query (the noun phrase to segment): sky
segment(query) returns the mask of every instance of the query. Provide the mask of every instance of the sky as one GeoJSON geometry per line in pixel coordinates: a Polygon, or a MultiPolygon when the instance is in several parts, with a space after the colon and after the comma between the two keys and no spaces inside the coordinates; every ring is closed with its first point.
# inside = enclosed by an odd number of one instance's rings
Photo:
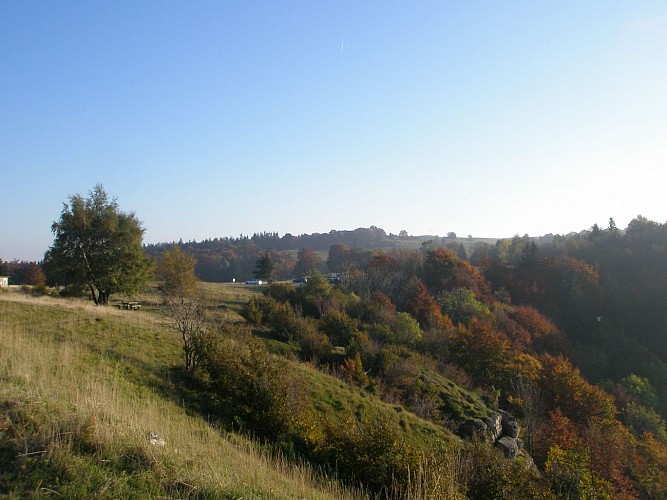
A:
{"type": "Polygon", "coordinates": [[[87,195],[99,182],[124,212],[135,212],[145,229],[144,243],[197,240],[262,232],[301,234],[377,226],[390,233],[499,237],[568,233],[606,224],[611,216],[622,229],[638,214],[663,224],[667,219],[667,2],[661,1],[340,1],[59,1],[0,0],[0,259],[40,260],[53,241],[51,226],[72,194],[87,195]]]}

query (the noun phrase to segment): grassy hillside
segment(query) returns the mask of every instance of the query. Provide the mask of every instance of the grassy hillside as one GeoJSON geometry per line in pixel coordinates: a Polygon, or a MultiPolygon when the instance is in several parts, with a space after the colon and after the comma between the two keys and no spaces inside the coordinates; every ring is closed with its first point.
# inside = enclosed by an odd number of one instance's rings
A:
{"type": "MultiPolygon", "coordinates": [[[[357,498],[364,495],[312,471],[311,467],[293,465],[246,438],[211,425],[212,417],[195,413],[200,407],[174,378],[175,368],[182,365],[180,335],[168,327],[159,312],[157,295],[150,292],[138,297],[145,306],[140,312],[93,306],[84,301],[45,297],[35,298],[16,290],[0,295],[0,495],[55,495],[68,497],[289,498],[357,498]]],[[[309,406],[318,420],[332,422],[370,421],[380,418],[398,422],[401,441],[422,449],[438,444],[458,449],[458,439],[445,429],[405,411],[401,406],[387,404],[358,388],[354,388],[306,364],[290,361],[290,368],[304,384],[309,406]]],[[[210,314],[215,322],[235,322],[241,320],[238,310],[261,287],[201,284],[210,314]]],[[[456,467],[440,464],[455,497],[456,467]]],[[[415,498],[426,496],[423,484],[415,484],[415,498]]]]}
{"type": "Polygon", "coordinates": [[[247,440],[215,429],[203,418],[191,415],[173,397],[176,393],[169,376],[170,368],[181,362],[178,335],[163,326],[160,318],[148,313],[92,307],[76,301],[30,298],[16,292],[0,296],[0,495],[117,498],[121,497],[310,498],[341,498],[354,496],[333,482],[317,478],[308,468],[294,466],[269,456],[247,440]]]}
{"type": "Polygon", "coordinates": [[[311,406],[320,417],[332,420],[342,420],[351,417],[362,420],[372,419],[377,415],[389,415],[396,416],[400,427],[403,431],[402,439],[413,445],[424,448],[433,445],[438,442],[452,444],[456,443],[457,438],[445,429],[430,422],[420,419],[413,414],[404,410],[401,406],[387,404],[372,396],[362,389],[351,387],[338,379],[327,375],[307,365],[297,364],[294,367],[300,377],[307,381],[306,387],[311,406]]]}

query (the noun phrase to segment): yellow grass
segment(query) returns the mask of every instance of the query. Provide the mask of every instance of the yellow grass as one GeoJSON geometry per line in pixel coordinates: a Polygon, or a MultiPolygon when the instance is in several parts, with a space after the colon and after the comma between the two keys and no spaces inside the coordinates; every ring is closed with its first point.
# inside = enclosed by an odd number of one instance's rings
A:
{"type": "MultiPolygon", "coordinates": [[[[74,336],[50,335],[44,327],[54,311],[65,311],[75,326],[83,319],[94,320],[101,317],[108,322],[120,322],[125,329],[155,325],[156,335],[167,335],[159,330],[161,320],[143,312],[118,311],[112,308],[99,308],[80,301],[30,297],[16,293],[0,294],[0,400],[17,402],[43,418],[52,418],[54,428],[64,419],[75,419],[81,432],[88,432],[104,451],[100,458],[131,446],[140,448],[151,460],[151,469],[163,483],[178,484],[196,496],[199,492],[214,492],[215,497],[240,498],[338,498],[353,497],[334,482],[317,478],[308,467],[297,467],[268,456],[248,440],[219,432],[201,418],[188,415],[185,409],[128,379],[123,362],[98,348],[91,350],[87,344],[74,336]],[[28,309],[31,319],[18,321],[13,319],[24,314],[28,309]],[[164,441],[164,445],[151,443],[151,436],[164,441]]],[[[66,443],[54,438],[46,451],[55,457],[58,453],[57,447],[66,448],[66,443]]],[[[145,339],[149,349],[151,339],[145,339]]]]}

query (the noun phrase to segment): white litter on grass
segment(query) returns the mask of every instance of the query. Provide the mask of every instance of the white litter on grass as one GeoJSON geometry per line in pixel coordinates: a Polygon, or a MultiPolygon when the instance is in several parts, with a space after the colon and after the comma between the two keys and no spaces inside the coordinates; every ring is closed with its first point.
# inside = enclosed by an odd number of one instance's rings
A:
{"type": "Polygon", "coordinates": [[[149,443],[155,446],[159,446],[164,447],[166,444],[165,440],[160,437],[160,436],[153,432],[149,432],[149,443]]]}

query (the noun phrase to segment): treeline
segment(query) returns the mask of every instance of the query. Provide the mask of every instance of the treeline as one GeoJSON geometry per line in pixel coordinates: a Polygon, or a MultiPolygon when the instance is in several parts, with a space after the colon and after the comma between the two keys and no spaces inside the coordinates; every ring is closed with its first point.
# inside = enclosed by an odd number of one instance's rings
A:
{"type": "MultiPolygon", "coordinates": [[[[158,257],[166,249],[178,244],[182,251],[194,256],[197,260],[196,269],[197,276],[202,280],[210,282],[224,282],[247,279],[252,276],[257,259],[265,252],[269,252],[276,269],[276,277],[283,280],[304,273],[299,271],[297,250],[302,249],[321,254],[327,252],[332,245],[340,244],[353,248],[361,248],[369,250],[394,248],[399,242],[411,238],[403,231],[401,236],[386,233],[383,229],[372,226],[348,231],[331,231],[325,234],[304,234],[296,237],[288,233],[281,237],[276,233],[255,233],[252,237],[242,235],[237,238],[217,238],[196,242],[163,243],[146,245],[145,250],[148,255],[158,257]]],[[[328,271],[322,258],[314,264],[316,268],[322,271],[328,271]]],[[[313,260],[312,254],[305,257],[313,260]]]]}
{"type": "Polygon", "coordinates": [[[238,242],[249,240],[257,245],[260,249],[271,251],[292,250],[300,248],[310,248],[314,250],[325,251],[332,245],[338,243],[353,247],[360,247],[370,249],[376,249],[392,247],[396,241],[402,238],[408,238],[407,234],[403,231],[400,236],[386,233],[383,229],[374,226],[368,228],[358,228],[354,230],[332,230],[328,233],[322,233],[302,234],[297,236],[287,233],[281,237],[278,233],[272,232],[255,233],[250,237],[241,235],[239,238],[226,240],[238,242]]]}
{"type": "Polygon", "coordinates": [[[17,285],[22,285],[41,286],[45,284],[46,280],[44,273],[40,264],[33,261],[20,261],[16,260],[8,262],[5,262],[0,259],[0,276],[9,276],[10,284],[17,285]]]}

